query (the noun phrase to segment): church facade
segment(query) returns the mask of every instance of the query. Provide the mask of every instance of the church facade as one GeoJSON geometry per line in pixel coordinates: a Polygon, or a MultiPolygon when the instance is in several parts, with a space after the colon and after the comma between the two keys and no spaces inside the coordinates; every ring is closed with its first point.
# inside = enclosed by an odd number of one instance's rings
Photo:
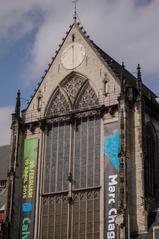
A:
{"type": "Polygon", "coordinates": [[[20,92],[18,92],[15,112],[12,116],[12,128],[11,155],[7,186],[8,190],[8,196],[4,229],[4,238],[13,239],[17,238],[40,239],[101,239],[156,238],[158,232],[159,184],[158,174],[159,170],[159,154],[158,150],[159,128],[159,106],[157,96],[143,84],[139,64],[137,68],[137,73],[135,77],[125,69],[124,64],[120,65],[93,42],[89,38],[80,24],[75,21],[71,26],[51,63],[48,68],[26,109],[21,112],[20,105],[20,92]]]}

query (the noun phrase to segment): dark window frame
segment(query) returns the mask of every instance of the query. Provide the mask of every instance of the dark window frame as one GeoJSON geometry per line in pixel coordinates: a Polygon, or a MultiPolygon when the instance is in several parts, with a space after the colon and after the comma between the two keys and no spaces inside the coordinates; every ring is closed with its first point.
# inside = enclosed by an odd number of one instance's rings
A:
{"type": "MultiPolygon", "coordinates": [[[[49,184],[46,191],[44,182],[46,171],[51,172],[52,162],[51,162],[53,146],[47,147],[47,140],[50,144],[53,139],[53,134],[52,130],[55,123],[53,123],[46,129],[45,136],[45,142],[46,148],[44,162],[43,188],[42,193],[42,199],[41,230],[41,239],[50,239],[49,233],[53,230],[51,238],[57,239],[70,238],[74,239],[74,235],[73,231],[77,225],[75,223],[75,219],[73,213],[75,209],[77,204],[79,204],[78,216],[80,217],[81,211],[82,210],[81,203],[85,203],[86,210],[85,211],[85,217],[78,222],[78,228],[84,226],[83,234],[78,233],[78,239],[82,239],[84,235],[89,238],[90,238],[88,233],[93,234],[95,239],[99,239],[100,235],[100,162],[101,132],[100,134],[101,126],[101,118],[98,113],[91,115],[90,108],[97,107],[96,102],[98,103],[98,98],[93,88],[86,78],[74,100],[74,104],[72,106],[72,110],[80,109],[79,105],[81,101],[86,114],[79,115],[78,112],[74,114],[75,117],[74,122],[70,122],[70,133],[69,137],[70,145],[68,179],[68,187],[65,191],[57,190],[57,186],[55,185],[56,190],[52,191],[50,190],[51,186],[49,184]],[[83,188],[80,183],[80,187],[77,187],[74,180],[79,180],[74,176],[75,168],[75,146],[77,149],[75,141],[76,139],[76,134],[78,130],[78,120],[80,120],[82,127],[83,136],[79,139],[86,147],[86,155],[84,156],[86,163],[85,170],[88,174],[85,180],[81,173],[83,169],[84,165],[81,165],[80,174],[81,179],[86,181],[83,188]],[[50,202],[54,204],[55,211],[54,220],[55,225],[59,217],[60,217],[62,221],[63,216],[63,210],[60,215],[56,208],[59,202],[62,208],[64,204],[66,208],[68,221],[63,226],[61,221],[59,222],[59,226],[56,225],[54,229],[53,226],[49,226],[52,219],[50,202]],[[94,168],[93,174],[94,178],[99,177],[98,180],[92,180],[89,186],[88,182],[89,170],[87,163],[90,162],[89,150],[92,150],[91,154],[94,155],[98,150],[99,154],[97,158],[96,154],[92,163],[93,170],[94,168]],[[90,213],[88,207],[91,200],[92,204],[92,217],[90,223],[88,217],[90,213]],[[95,168],[97,159],[99,162],[98,171],[99,169],[98,176],[95,168]],[[93,138],[97,138],[97,140],[93,140],[91,144],[89,143],[91,133],[93,134],[93,138]],[[62,236],[63,231],[62,228],[65,230],[63,227],[67,228],[67,235],[62,236]],[[45,166],[47,159],[46,155],[50,158],[48,162],[48,166],[45,170],[45,166]],[[92,226],[91,230],[89,233],[87,226],[91,224],[92,226]],[[87,102],[85,100],[84,93],[90,97],[86,98],[87,102]],[[70,184],[72,184],[71,195],[70,194],[70,184]],[[84,130],[84,122],[85,120],[86,132],[84,130]],[[46,214],[45,207],[45,203],[47,206],[47,212],[46,214]],[[56,236],[56,229],[60,230],[56,236]],[[99,130],[99,133],[96,133],[96,130],[99,130]],[[92,122],[91,122],[90,118],[93,118],[92,122]],[[86,133],[86,138],[83,137],[86,133]],[[43,230],[43,223],[44,225],[44,233],[43,230]],[[70,168],[72,170],[69,172],[70,168]],[[85,103],[89,103],[85,105],[85,103]]],[[[53,94],[50,101],[46,111],[46,117],[51,106],[50,103],[56,96],[56,90],[53,94]]],[[[62,88],[60,87],[61,93],[67,102],[71,102],[70,101],[62,88]]],[[[56,123],[57,125],[64,124],[65,125],[68,120],[63,119],[63,123],[57,118],[56,123]]],[[[66,112],[69,112],[71,108],[71,103],[69,110],[66,106],[66,112]]],[[[83,160],[81,153],[80,151],[80,161],[83,160]]],[[[56,164],[57,164],[59,156],[56,156],[56,164]]],[[[57,142],[63,142],[58,139],[57,135],[57,142]]],[[[58,155],[59,149],[56,149],[58,155]]],[[[61,83],[61,87],[63,87],[63,83],[61,83]]],[[[54,112],[58,114],[58,111],[54,112]]]]}
{"type": "Polygon", "coordinates": [[[158,139],[156,131],[154,126],[151,121],[146,124],[145,131],[145,153],[144,168],[144,172],[145,190],[145,194],[147,197],[150,196],[154,196],[156,191],[156,186],[155,188],[156,182],[156,175],[157,177],[155,170],[157,162],[158,143],[158,139]]]}

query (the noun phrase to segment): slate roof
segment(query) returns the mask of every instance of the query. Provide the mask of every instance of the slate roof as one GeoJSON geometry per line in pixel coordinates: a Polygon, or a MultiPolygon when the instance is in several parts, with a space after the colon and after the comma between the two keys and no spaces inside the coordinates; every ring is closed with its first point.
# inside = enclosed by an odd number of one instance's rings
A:
{"type": "MultiPolygon", "coordinates": [[[[120,79],[121,69],[122,71],[122,66],[117,62],[110,56],[106,53],[94,43],[93,44],[93,45],[100,55],[105,61],[117,77],[120,79]]],[[[124,75],[126,80],[127,85],[136,87],[137,78],[128,71],[125,68],[124,73],[124,75]]],[[[143,92],[145,95],[146,96],[151,96],[151,97],[156,99],[157,97],[157,95],[153,92],[146,86],[143,84],[142,86],[143,92]]]]}
{"type": "Polygon", "coordinates": [[[6,145],[4,146],[0,146],[0,181],[5,180],[7,179],[7,175],[9,163],[10,149],[10,145],[6,145]]]}

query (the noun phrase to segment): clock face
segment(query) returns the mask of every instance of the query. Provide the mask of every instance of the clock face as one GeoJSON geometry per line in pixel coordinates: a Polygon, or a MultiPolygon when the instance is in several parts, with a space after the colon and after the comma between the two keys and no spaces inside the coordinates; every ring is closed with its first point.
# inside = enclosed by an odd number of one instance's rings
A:
{"type": "Polygon", "coordinates": [[[69,45],[63,52],[61,58],[61,62],[63,66],[67,69],[73,69],[77,67],[83,62],[85,55],[85,50],[84,46],[78,43],[73,43],[69,45]]]}

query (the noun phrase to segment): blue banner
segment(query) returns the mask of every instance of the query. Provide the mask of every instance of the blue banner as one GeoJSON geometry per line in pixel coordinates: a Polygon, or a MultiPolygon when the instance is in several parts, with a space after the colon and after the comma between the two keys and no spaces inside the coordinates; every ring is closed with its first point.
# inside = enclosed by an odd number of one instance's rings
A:
{"type": "Polygon", "coordinates": [[[117,189],[118,183],[118,178],[119,160],[118,156],[119,150],[119,140],[118,123],[116,122],[105,125],[104,130],[104,149],[105,169],[105,239],[113,239],[117,238],[117,230],[115,222],[115,219],[117,215],[117,203],[118,187],[117,189]]]}

